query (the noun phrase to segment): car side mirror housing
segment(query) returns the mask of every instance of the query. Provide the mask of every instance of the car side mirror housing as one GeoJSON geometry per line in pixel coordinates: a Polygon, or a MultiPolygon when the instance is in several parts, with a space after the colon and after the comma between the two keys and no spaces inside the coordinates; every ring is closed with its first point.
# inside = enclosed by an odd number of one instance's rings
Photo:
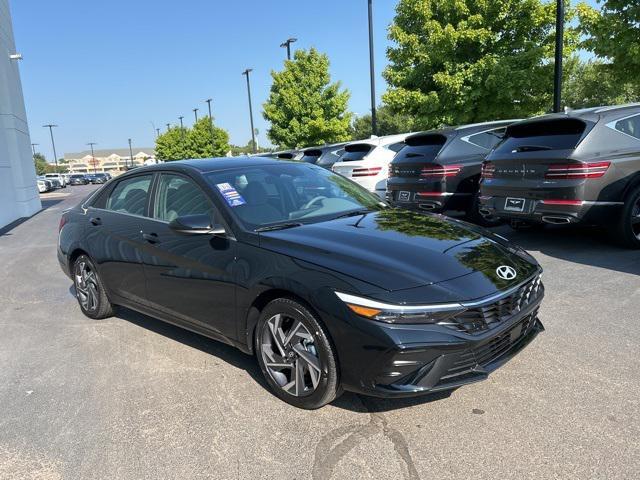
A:
{"type": "Polygon", "coordinates": [[[210,216],[205,214],[198,214],[194,215],[186,215],[176,218],[169,223],[169,228],[179,233],[190,234],[201,234],[224,235],[226,232],[225,228],[221,225],[217,224],[212,224],[210,216]]]}

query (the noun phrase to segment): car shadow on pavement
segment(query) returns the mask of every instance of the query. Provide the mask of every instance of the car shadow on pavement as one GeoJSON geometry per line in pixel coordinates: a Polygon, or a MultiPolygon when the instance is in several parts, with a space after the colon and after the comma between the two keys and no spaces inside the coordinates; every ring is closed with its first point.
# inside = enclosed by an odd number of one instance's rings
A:
{"type": "MultiPolygon", "coordinates": [[[[163,336],[216,357],[223,361],[246,371],[261,386],[268,390],[268,387],[254,357],[244,353],[236,348],[185,329],[165,322],[124,307],[117,307],[115,317],[129,322],[163,336]]],[[[75,296],[74,288],[71,293],[75,296]]]]}
{"type": "Polygon", "coordinates": [[[446,391],[426,394],[414,397],[398,398],[381,398],[368,396],[346,392],[331,403],[332,406],[346,410],[359,413],[380,413],[427,404],[449,398],[455,390],[446,391]]]}
{"type": "Polygon", "coordinates": [[[11,235],[11,231],[23,223],[31,219],[37,215],[54,206],[63,201],[64,201],[64,198],[41,199],[41,203],[42,207],[38,212],[29,217],[22,217],[8,224],[0,229],[0,236],[11,235]]]}
{"type": "Polygon", "coordinates": [[[578,226],[547,226],[542,229],[536,229],[516,231],[507,226],[502,226],[491,229],[496,233],[502,235],[528,251],[541,253],[551,257],[575,263],[594,266],[625,273],[640,275],[640,251],[624,248],[616,245],[606,232],[602,229],[578,226]]]}

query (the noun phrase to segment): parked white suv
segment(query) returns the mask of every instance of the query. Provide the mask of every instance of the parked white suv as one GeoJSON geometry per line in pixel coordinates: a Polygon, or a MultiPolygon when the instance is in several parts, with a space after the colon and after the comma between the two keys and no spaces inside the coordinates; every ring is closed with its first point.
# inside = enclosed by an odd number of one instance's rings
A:
{"type": "Polygon", "coordinates": [[[43,176],[48,179],[54,179],[58,180],[61,186],[61,188],[66,188],[68,182],[64,175],[63,174],[55,173],[47,173],[43,176]]]}
{"type": "Polygon", "coordinates": [[[397,153],[404,145],[404,140],[408,134],[392,135],[351,142],[344,146],[344,152],[332,167],[332,171],[342,175],[354,181],[370,191],[375,193],[383,199],[385,198],[389,164],[397,153]]]}

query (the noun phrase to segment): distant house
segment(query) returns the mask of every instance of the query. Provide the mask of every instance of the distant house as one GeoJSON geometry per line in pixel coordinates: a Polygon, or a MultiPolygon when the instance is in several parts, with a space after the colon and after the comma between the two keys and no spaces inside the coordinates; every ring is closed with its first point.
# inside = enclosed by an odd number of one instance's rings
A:
{"type": "Polygon", "coordinates": [[[69,173],[83,173],[106,172],[110,173],[114,176],[124,172],[128,168],[156,163],[155,149],[134,147],[133,151],[139,153],[135,153],[132,160],[128,148],[118,149],[110,149],[94,150],[93,157],[91,150],[71,153],[65,153],[64,158],[68,163],[69,173]]]}

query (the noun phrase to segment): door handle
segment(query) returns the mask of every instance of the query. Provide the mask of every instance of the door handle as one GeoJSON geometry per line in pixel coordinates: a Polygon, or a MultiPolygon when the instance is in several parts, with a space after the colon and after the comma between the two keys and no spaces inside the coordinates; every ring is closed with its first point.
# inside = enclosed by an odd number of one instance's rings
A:
{"type": "Polygon", "coordinates": [[[156,233],[152,233],[148,234],[147,233],[143,233],[142,235],[143,239],[149,242],[150,243],[158,243],[159,241],[158,236],[156,233]]]}
{"type": "Polygon", "coordinates": [[[92,225],[97,226],[102,224],[101,218],[93,217],[89,220],[92,225]]]}

